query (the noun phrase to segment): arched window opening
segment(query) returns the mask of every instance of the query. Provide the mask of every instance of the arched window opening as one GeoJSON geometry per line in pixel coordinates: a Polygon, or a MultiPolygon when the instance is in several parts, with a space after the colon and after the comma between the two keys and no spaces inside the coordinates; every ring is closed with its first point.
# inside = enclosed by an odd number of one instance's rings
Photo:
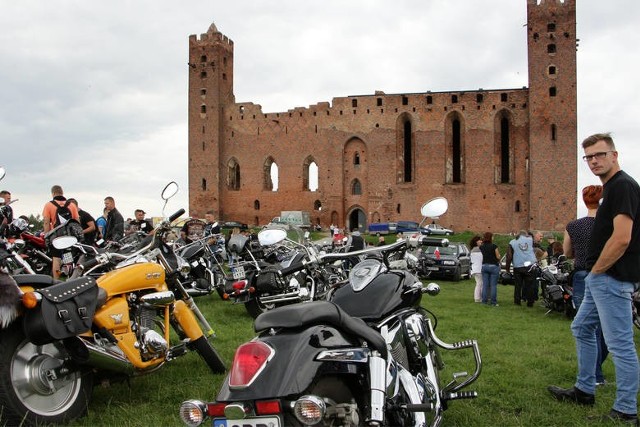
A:
{"type": "Polygon", "coordinates": [[[548,44],[547,47],[547,52],[550,54],[555,54],[556,52],[556,45],[554,44],[548,44]]]}
{"type": "Polygon", "coordinates": [[[510,130],[509,121],[506,117],[501,119],[500,124],[500,183],[510,183],[510,130]]]}
{"type": "Polygon", "coordinates": [[[360,154],[357,152],[354,153],[353,164],[356,165],[360,165],[360,154]]]}
{"type": "Polygon", "coordinates": [[[396,209],[397,214],[400,214],[401,212],[401,204],[397,204],[396,209]]]}
{"type": "Polygon", "coordinates": [[[201,186],[203,191],[206,191],[207,189],[207,183],[206,179],[203,178],[202,181],[201,186]]]}
{"type": "Polygon", "coordinates": [[[320,200],[315,200],[314,203],[314,210],[319,211],[323,210],[322,209],[322,205],[320,200]]]}
{"type": "Polygon", "coordinates": [[[254,210],[260,210],[260,202],[259,200],[255,200],[254,203],[254,210]]]}
{"type": "Polygon", "coordinates": [[[554,23],[548,23],[547,26],[547,31],[550,32],[554,32],[556,29],[556,24],[554,23]]]}
{"type": "Polygon", "coordinates": [[[358,179],[354,179],[352,182],[351,187],[351,194],[354,195],[361,195],[362,193],[362,186],[359,180],[358,179]]]}
{"type": "Polygon", "coordinates": [[[206,107],[207,106],[203,104],[202,106],[201,104],[201,112],[202,114],[206,114],[207,110],[206,107]]]}
{"type": "Polygon", "coordinates": [[[271,191],[275,192],[278,191],[279,179],[279,170],[277,165],[272,157],[268,157],[265,161],[263,167],[263,189],[267,191],[271,191]]]}
{"type": "Polygon", "coordinates": [[[352,99],[352,106],[353,108],[357,108],[357,103],[358,105],[357,99],[352,99]]]}
{"type": "Polygon", "coordinates": [[[318,187],[318,166],[313,157],[309,156],[305,160],[303,164],[303,170],[302,175],[303,179],[302,186],[303,191],[317,191],[318,187]]]}
{"type": "Polygon", "coordinates": [[[557,129],[555,124],[552,124],[551,127],[551,140],[555,142],[557,139],[557,129]]]}
{"type": "Polygon", "coordinates": [[[515,212],[517,213],[521,211],[521,205],[519,200],[516,200],[515,205],[515,212]]]}
{"type": "Polygon", "coordinates": [[[240,189],[240,182],[241,178],[240,171],[240,167],[237,161],[233,158],[229,160],[228,164],[227,185],[229,190],[236,190],[236,191],[240,189]]]}
{"type": "Polygon", "coordinates": [[[412,144],[412,128],[410,120],[405,120],[403,128],[403,146],[404,168],[403,173],[404,177],[403,182],[412,182],[412,165],[413,161],[412,144]]]}
{"type": "Polygon", "coordinates": [[[555,97],[557,95],[557,91],[556,87],[550,87],[549,90],[549,96],[551,97],[555,97]]]}
{"type": "Polygon", "coordinates": [[[458,183],[462,182],[462,165],[461,132],[461,127],[460,120],[456,119],[452,123],[452,180],[454,183],[458,183]]]}

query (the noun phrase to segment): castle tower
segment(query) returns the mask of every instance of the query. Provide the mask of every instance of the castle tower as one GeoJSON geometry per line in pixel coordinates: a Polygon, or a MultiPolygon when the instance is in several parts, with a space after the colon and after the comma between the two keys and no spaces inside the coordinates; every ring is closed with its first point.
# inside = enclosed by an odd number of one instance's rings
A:
{"type": "Polygon", "coordinates": [[[207,210],[212,209],[220,215],[220,197],[221,185],[224,185],[224,177],[220,172],[224,170],[221,161],[221,149],[225,137],[224,118],[225,108],[234,104],[233,85],[233,42],[218,31],[212,23],[207,32],[199,37],[192,34],[189,38],[189,93],[188,97],[189,161],[189,196],[190,216],[202,218],[207,210]]]}
{"type": "Polygon", "coordinates": [[[531,229],[561,230],[567,222],[575,218],[577,175],[576,167],[567,168],[567,159],[577,159],[577,137],[576,0],[527,0],[529,91],[529,152],[528,171],[530,178],[530,225],[531,229]]]}

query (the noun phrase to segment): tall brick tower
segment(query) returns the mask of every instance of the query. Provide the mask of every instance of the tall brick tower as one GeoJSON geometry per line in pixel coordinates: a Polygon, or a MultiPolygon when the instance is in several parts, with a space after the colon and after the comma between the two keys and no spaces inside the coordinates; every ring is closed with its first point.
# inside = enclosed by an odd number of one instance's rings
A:
{"type": "Polygon", "coordinates": [[[189,94],[188,98],[189,144],[189,196],[190,216],[203,217],[205,212],[210,209],[220,213],[220,192],[224,179],[220,176],[221,158],[221,145],[225,138],[224,115],[226,107],[234,104],[233,85],[233,42],[217,30],[213,23],[206,32],[199,37],[192,35],[189,39],[189,94]]]}
{"type": "Polygon", "coordinates": [[[566,159],[577,159],[577,137],[576,0],[527,0],[528,36],[529,100],[529,144],[530,156],[528,164],[530,180],[530,228],[561,229],[570,220],[575,217],[577,174],[576,168],[567,168],[566,159]]]}

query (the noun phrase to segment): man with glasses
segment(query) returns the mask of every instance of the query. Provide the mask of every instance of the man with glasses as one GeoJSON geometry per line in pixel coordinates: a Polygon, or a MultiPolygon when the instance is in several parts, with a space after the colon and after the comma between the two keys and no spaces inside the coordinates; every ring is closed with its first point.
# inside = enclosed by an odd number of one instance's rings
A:
{"type": "Polygon", "coordinates": [[[637,408],[637,396],[639,381],[638,357],[635,349],[632,316],[632,294],[636,284],[640,280],[640,188],[637,182],[622,170],[618,162],[618,153],[609,133],[592,135],[583,141],[584,159],[594,175],[599,177],[603,185],[603,200],[597,212],[587,252],[586,267],[589,272],[585,280],[585,296],[571,327],[576,342],[578,365],[577,380],[573,388],[565,389],[552,385],[548,389],[555,398],[562,401],[570,401],[584,405],[595,404],[597,349],[596,330],[600,327],[613,358],[616,375],[616,396],[612,410],[600,421],[618,421],[638,425],[637,408]]]}

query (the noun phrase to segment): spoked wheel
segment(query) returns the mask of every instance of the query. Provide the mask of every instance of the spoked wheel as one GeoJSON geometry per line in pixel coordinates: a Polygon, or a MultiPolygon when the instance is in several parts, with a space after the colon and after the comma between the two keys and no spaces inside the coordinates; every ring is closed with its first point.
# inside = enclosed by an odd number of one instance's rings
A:
{"type": "Polygon", "coordinates": [[[0,335],[0,404],[5,408],[2,416],[8,420],[9,425],[66,423],[85,414],[91,397],[93,377],[90,373],[83,372],[66,363],[69,357],[64,345],[60,342],[38,346],[27,341],[19,321],[0,335]]]}

